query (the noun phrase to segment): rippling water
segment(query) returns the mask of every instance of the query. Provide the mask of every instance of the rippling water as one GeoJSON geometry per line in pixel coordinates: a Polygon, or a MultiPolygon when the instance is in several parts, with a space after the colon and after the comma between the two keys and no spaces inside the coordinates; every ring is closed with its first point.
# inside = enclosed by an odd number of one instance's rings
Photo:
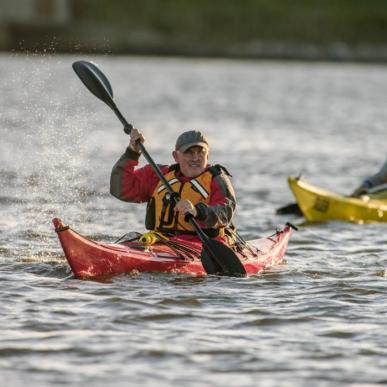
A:
{"type": "MultiPolygon", "coordinates": [[[[106,283],[75,280],[65,261],[50,220],[57,215],[79,231],[97,240],[112,241],[129,230],[142,230],[145,206],[121,203],[107,193],[111,167],[125,149],[128,140],[112,112],[84,88],[70,67],[76,57],[29,57],[2,55],[0,59],[0,132],[0,290],[0,384],[6,386],[94,385],[193,386],[300,386],[335,385],[368,386],[387,383],[386,362],[387,351],[386,314],[387,224],[357,225],[335,222],[313,225],[303,224],[290,240],[286,265],[256,278],[191,278],[173,275],[149,274],[117,277],[106,283]]],[[[158,163],[169,163],[175,138],[184,129],[206,129],[212,143],[212,160],[226,165],[233,175],[239,201],[237,224],[245,237],[269,234],[289,220],[299,224],[300,218],[275,216],[275,209],[293,200],[286,184],[286,176],[302,173],[311,181],[344,194],[350,192],[364,176],[377,170],[386,157],[386,110],[387,67],[357,65],[108,57],[87,58],[97,61],[112,83],[117,104],[128,119],[145,132],[147,149],[158,163]]]]}

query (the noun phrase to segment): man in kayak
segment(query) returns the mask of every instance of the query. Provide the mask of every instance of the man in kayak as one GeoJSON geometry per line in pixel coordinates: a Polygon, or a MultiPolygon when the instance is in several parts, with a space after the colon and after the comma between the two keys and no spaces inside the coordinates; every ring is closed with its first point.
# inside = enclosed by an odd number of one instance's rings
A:
{"type": "Polygon", "coordinates": [[[364,180],[360,186],[351,194],[351,196],[356,197],[358,197],[362,195],[367,194],[370,189],[378,186],[387,183],[387,160],[385,163],[379,171],[379,172],[374,175],[371,176],[364,180]]]}
{"type": "Polygon", "coordinates": [[[211,237],[223,237],[226,229],[231,223],[236,205],[235,195],[228,171],[222,166],[208,164],[209,148],[207,137],[200,132],[191,130],[183,133],[178,137],[172,155],[176,163],[169,166],[159,166],[163,174],[175,192],[179,195],[180,199],[176,205],[169,193],[149,164],[141,168],[136,168],[141,154],[138,141],[144,142],[144,137],[137,129],[133,128],[130,135],[130,143],[125,152],[113,167],[111,175],[110,190],[112,195],[123,201],[139,203],[147,202],[146,219],[146,229],[157,231],[169,236],[178,235],[188,239],[195,239],[196,235],[190,223],[185,220],[185,214],[190,213],[197,219],[204,230],[211,237]]]}

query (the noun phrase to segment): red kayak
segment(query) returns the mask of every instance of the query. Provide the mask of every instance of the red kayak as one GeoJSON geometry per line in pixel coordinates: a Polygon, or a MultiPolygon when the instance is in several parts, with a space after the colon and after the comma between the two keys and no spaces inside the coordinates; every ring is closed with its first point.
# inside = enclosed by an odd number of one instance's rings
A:
{"type": "MultiPolygon", "coordinates": [[[[76,278],[84,279],[108,277],[124,273],[149,272],[179,273],[203,277],[206,273],[201,263],[200,257],[201,247],[200,243],[184,241],[164,244],[144,245],[138,242],[106,243],[95,242],[77,233],[69,227],[64,225],[60,219],[54,218],[53,222],[65,255],[76,278]]],[[[291,233],[291,228],[288,224],[284,229],[268,237],[248,241],[249,248],[237,253],[248,275],[256,275],[271,267],[282,263],[291,233]]]]}

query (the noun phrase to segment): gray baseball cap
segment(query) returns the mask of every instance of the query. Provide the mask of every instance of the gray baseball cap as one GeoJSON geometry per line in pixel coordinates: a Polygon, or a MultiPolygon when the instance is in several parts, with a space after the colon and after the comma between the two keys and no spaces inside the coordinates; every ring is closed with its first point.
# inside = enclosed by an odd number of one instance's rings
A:
{"type": "Polygon", "coordinates": [[[206,136],[204,135],[199,131],[191,130],[192,131],[187,131],[183,133],[178,137],[176,142],[175,149],[176,150],[183,152],[187,151],[190,147],[195,146],[200,146],[208,150],[209,148],[208,140],[206,136]]]}

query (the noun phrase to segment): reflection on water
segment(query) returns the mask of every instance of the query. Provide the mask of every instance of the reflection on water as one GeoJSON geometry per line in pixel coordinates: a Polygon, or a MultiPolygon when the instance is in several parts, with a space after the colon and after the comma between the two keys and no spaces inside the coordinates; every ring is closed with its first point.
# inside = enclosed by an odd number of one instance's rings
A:
{"type": "MultiPolygon", "coordinates": [[[[358,226],[339,222],[302,225],[292,238],[286,258],[287,264],[259,277],[241,279],[225,278],[195,278],[160,274],[122,275],[105,282],[76,281],[64,259],[50,220],[57,215],[83,233],[99,240],[112,241],[129,230],[143,231],[144,206],[121,203],[108,194],[110,170],[129,142],[113,113],[85,89],[71,69],[72,57],[24,57],[1,55],[0,72],[2,87],[0,121],[0,263],[1,279],[0,382],[11,386],[67,384],[76,385],[205,385],[334,385],[387,383],[383,362],[386,355],[384,322],[386,298],[386,224],[358,226]]],[[[240,61],[94,57],[111,81],[117,103],[128,120],[145,132],[147,149],[158,163],[169,163],[176,136],[184,129],[206,129],[212,143],[211,158],[231,170],[239,199],[237,223],[243,236],[268,235],[289,220],[297,224],[299,218],[275,216],[275,209],[293,200],[286,184],[286,176],[302,173],[313,182],[342,193],[349,193],[365,175],[374,172],[385,159],[387,73],[384,67],[373,66],[240,61]]]]}

